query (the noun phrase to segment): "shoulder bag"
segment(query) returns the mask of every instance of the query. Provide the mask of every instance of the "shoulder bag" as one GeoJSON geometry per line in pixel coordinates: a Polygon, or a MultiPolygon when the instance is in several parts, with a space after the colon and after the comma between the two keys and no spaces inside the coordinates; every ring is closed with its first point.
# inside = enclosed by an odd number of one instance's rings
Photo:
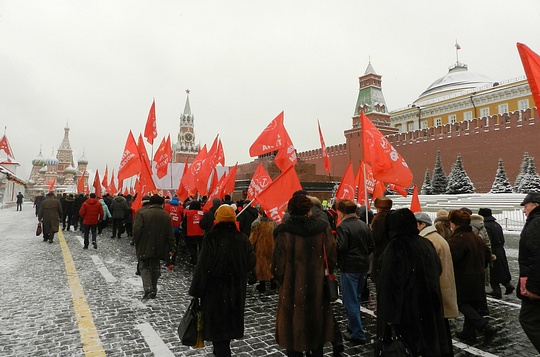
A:
{"type": "Polygon", "coordinates": [[[384,335],[380,337],[375,345],[375,356],[379,357],[413,357],[412,353],[403,339],[400,335],[396,333],[395,326],[392,324],[386,324],[384,335]]]}
{"type": "Polygon", "coordinates": [[[193,297],[178,327],[178,334],[181,341],[183,345],[190,346],[196,346],[198,338],[198,327],[199,319],[201,312],[200,313],[199,298],[193,297]]]}
{"type": "Polygon", "coordinates": [[[323,239],[322,243],[323,245],[323,255],[325,264],[324,287],[324,291],[326,296],[330,302],[335,302],[338,298],[338,287],[337,282],[334,275],[329,273],[328,263],[325,244],[323,239]]]}

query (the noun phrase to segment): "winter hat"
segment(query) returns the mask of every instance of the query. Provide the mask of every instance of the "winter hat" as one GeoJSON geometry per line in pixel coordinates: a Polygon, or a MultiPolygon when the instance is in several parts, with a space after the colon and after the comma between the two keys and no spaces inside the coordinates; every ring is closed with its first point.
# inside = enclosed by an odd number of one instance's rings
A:
{"type": "Polygon", "coordinates": [[[218,223],[219,222],[235,222],[236,220],[236,214],[234,210],[230,205],[226,204],[222,204],[216,211],[214,216],[218,223]]]}
{"type": "Polygon", "coordinates": [[[143,196],[142,198],[142,202],[143,204],[151,202],[150,201],[150,196],[143,196]]]}
{"type": "Polygon", "coordinates": [[[292,196],[295,197],[300,195],[304,195],[304,196],[308,195],[308,192],[306,190],[300,189],[302,190],[298,190],[294,192],[292,196]]]}
{"type": "Polygon", "coordinates": [[[472,210],[466,207],[463,207],[459,209],[459,210],[468,212],[471,216],[473,214],[472,210]]]}
{"type": "Polygon", "coordinates": [[[540,204],[540,193],[536,193],[530,192],[532,193],[528,193],[520,205],[523,206],[528,203],[536,203],[540,204]]]}
{"type": "Polygon", "coordinates": [[[179,204],[179,201],[177,197],[172,197],[174,198],[170,199],[169,204],[176,206],[180,205],[179,204]]]}
{"type": "Polygon", "coordinates": [[[163,205],[164,201],[164,198],[158,195],[154,195],[150,197],[149,202],[151,205],[156,204],[158,204],[163,205]]]}
{"type": "Polygon", "coordinates": [[[417,222],[424,223],[425,223],[429,226],[432,225],[432,221],[430,217],[427,213],[421,212],[414,213],[417,222]]]}
{"type": "Polygon", "coordinates": [[[418,235],[419,232],[417,226],[417,222],[415,216],[412,211],[407,208],[403,208],[392,212],[387,216],[385,223],[388,234],[390,239],[400,236],[411,236],[418,235]]]}
{"type": "Polygon", "coordinates": [[[216,197],[217,198],[213,198],[212,201],[212,206],[215,207],[219,207],[221,205],[221,201],[220,199],[216,197]]]}
{"type": "Polygon", "coordinates": [[[302,216],[307,214],[311,210],[312,204],[311,200],[307,196],[303,195],[297,195],[299,196],[294,196],[289,200],[288,205],[288,212],[293,216],[302,216]]]}
{"type": "Polygon", "coordinates": [[[381,197],[377,197],[374,202],[374,206],[378,208],[388,208],[388,209],[392,208],[392,204],[393,204],[392,200],[384,196],[379,196],[381,197]]]}
{"type": "Polygon", "coordinates": [[[449,214],[447,210],[442,209],[437,212],[437,218],[444,217],[448,217],[448,213],[449,214]]]}
{"type": "Polygon", "coordinates": [[[478,212],[479,215],[485,217],[485,218],[490,217],[492,217],[492,210],[488,208],[480,208],[478,212]]]}
{"type": "Polygon", "coordinates": [[[470,226],[471,216],[467,211],[462,210],[451,210],[449,214],[449,221],[454,224],[458,226],[470,226]]]}

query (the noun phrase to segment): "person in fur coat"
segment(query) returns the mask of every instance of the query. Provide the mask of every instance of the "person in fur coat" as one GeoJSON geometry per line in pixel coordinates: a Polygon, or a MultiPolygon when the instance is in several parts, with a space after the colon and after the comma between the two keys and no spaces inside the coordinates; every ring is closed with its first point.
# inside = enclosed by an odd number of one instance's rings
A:
{"type": "Polygon", "coordinates": [[[379,338],[383,337],[388,329],[393,326],[409,347],[414,356],[442,356],[450,354],[447,332],[444,321],[443,305],[440,288],[439,277],[442,271],[441,262],[432,243],[418,234],[417,223],[415,216],[408,208],[402,208],[390,213],[387,217],[386,224],[389,241],[386,249],[381,257],[381,267],[377,289],[377,333],[379,338]]]}
{"type": "Polygon", "coordinates": [[[259,218],[254,221],[251,230],[249,238],[255,252],[257,262],[255,268],[255,275],[259,283],[256,288],[261,292],[265,291],[266,287],[266,281],[270,281],[272,289],[276,289],[276,283],[273,277],[271,269],[271,264],[274,247],[274,243],[273,232],[277,224],[273,220],[269,219],[261,207],[258,211],[259,218]]]}
{"type": "Polygon", "coordinates": [[[334,338],[333,315],[329,299],[325,295],[323,286],[325,266],[323,255],[323,243],[325,248],[330,272],[334,269],[337,260],[335,240],[327,223],[311,216],[312,201],[304,195],[299,195],[290,199],[288,203],[289,218],[277,227],[274,231],[275,245],[272,263],[273,274],[280,284],[279,295],[276,316],[276,342],[287,351],[287,356],[302,356],[304,351],[311,356],[323,356],[323,346],[325,342],[332,342],[334,338]]]}

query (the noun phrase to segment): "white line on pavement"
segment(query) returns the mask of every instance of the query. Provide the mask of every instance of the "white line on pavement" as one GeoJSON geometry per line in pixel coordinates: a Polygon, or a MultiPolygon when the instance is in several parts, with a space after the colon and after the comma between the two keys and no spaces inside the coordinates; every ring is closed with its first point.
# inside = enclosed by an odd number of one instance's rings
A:
{"type": "Polygon", "coordinates": [[[101,259],[96,255],[91,255],[91,258],[96,266],[98,271],[99,271],[108,283],[112,283],[117,281],[117,280],[108,270],[105,266],[101,259]]]}
{"type": "Polygon", "coordinates": [[[487,297],[487,299],[493,302],[500,303],[507,305],[512,307],[521,308],[521,304],[518,304],[510,302],[503,300],[493,298],[489,297],[487,297]]]}
{"type": "Polygon", "coordinates": [[[149,323],[143,323],[136,326],[136,328],[140,330],[151,351],[153,352],[155,356],[166,357],[174,357],[174,355],[168,348],[163,341],[149,323]]]}
{"type": "Polygon", "coordinates": [[[468,345],[464,343],[454,340],[452,340],[453,345],[458,348],[462,350],[472,354],[476,356],[485,357],[498,357],[498,356],[485,351],[483,351],[474,347],[468,345]]]}

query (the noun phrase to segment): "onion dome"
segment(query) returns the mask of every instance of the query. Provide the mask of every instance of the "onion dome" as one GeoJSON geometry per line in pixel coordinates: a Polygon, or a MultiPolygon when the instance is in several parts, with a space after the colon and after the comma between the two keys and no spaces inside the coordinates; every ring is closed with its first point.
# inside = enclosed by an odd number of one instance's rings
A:
{"type": "Polygon", "coordinates": [[[40,152],[39,155],[33,160],[32,161],[32,165],[35,166],[42,167],[46,165],[45,159],[43,157],[40,150],[40,152]]]}
{"type": "Polygon", "coordinates": [[[58,166],[59,162],[59,160],[55,157],[53,156],[46,159],[46,165],[49,166],[58,166]]]}
{"type": "Polygon", "coordinates": [[[88,163],[88,161],[84,154],[79,158],[78,163],[80,165],[87,165],[88,163]]]}
{"type": "Polygon", "coordinates": [[[40,174],[44,174],[47,173],[48,168],[46,167],[48,166],[43,166],[39,171],[40,174]]]}
{"type": "Polygon", "coordinates": [[[31,179],[27,181],[27,185],[29,186],[33,186],[37,183],[32,179],[31,179]]]}
{"type": "Polygon", "coordinates": [[[64,171],[65,174],[69,174],[74,175],[78,172],[77,171],[73,166],[69,165],[64,171]]]}

